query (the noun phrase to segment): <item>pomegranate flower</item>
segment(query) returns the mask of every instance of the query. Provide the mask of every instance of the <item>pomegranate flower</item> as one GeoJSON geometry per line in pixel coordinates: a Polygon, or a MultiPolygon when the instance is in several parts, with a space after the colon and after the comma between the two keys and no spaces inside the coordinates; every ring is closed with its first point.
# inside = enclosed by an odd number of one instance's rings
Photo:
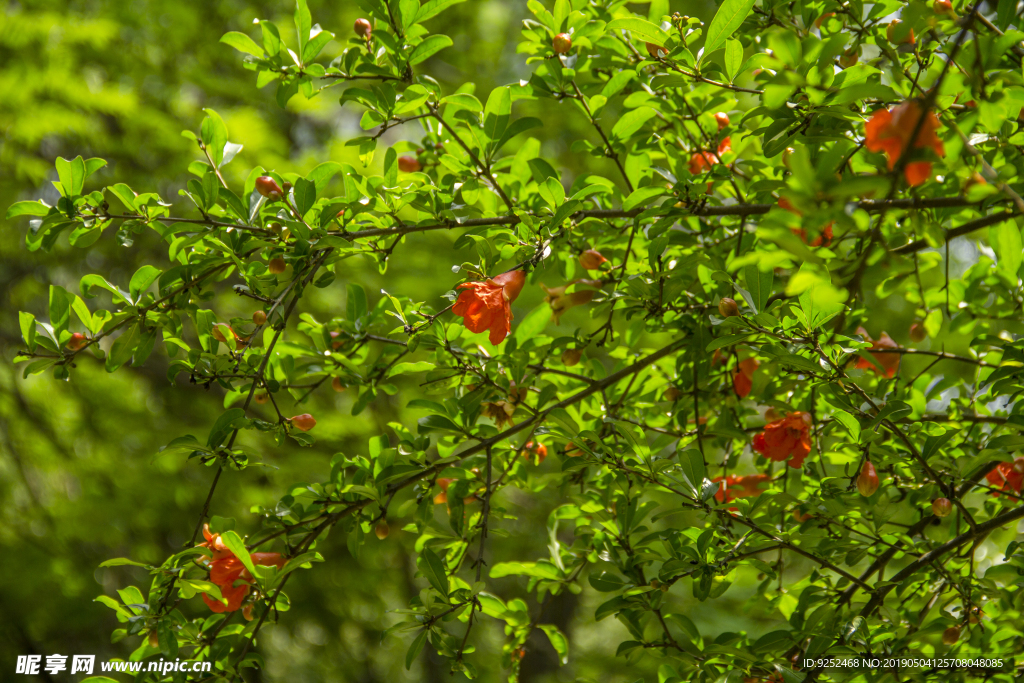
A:
{"type": "MultiPolygon", "coordinates": [[[[1005,492],[1020,493],[1024,484],[1024,457],[1017,457],[1013,463],[1003,462],[999,463],[995,468],[986,475],[986,479],[992,487],[996,487],[1005,492]]],[[[993,495],[998,496],[998,492],[993,492],[993,495]]]]}
{"type": "MultiPolygon", "coordinates": [[[[204,524],[203,531],[206,542],[198,545],[211,550],[212,556],[209,563],[210,571],[210,581],[218,586],[227,604],[212,598],[205,593],[201,596],[213,613],[232,612],[238,610],[250,590],[253,578],[240,559],[226,546],[218,533],[211,533],[208,524],[204,524]]],[[[263,553],[257,552],[249,554],[252,562],[259,565],[283,567],[286,560],[280,553],[263,553]]]]}
{"type": "Polygon", "coordinates": [[[755,436],[752,443],[753,450],[776,462],[789,460],[789,467],[800,468],[811,449],[810,434],[810,416],[803,412],[793,412],[783,418],[768,424],[763,431],[755,436]]]}
{"type": "Polygon", "coordinates": [[[543,444],[538,442],[530,441],[525,446],[522,455],[523,458],[529,461],[534,455],[538,465],[542,463],[548,454],[548,448],[543,444]]]}
{"type": "MultiPolygon", "coordinates": [[[[714,498],[720,502],[730,502],[737,498],[759,496],[763,491],[758,487],[763,483],[770,481],[771,477],[765,474],[758,474],[754,475],[729,475],[725,477],[718,477],[711,480],[713,482],[723,482],[714,498]]],[[[733,511],[738,508],[728,508],[733,511]]]]}
{"type": "Polygon", "coordinates": [[[525,282],[525,272],[521,270],[513,270],[482,282],[469,282],[458,285],[458,289],[462,289],[453,308],[453,313],[464,318],[464,324],[472,333],[479,333],[489,329],[489,342],[494,345],[501,343],[510,331],[512,316],[510,305],[518,296],[525,282]]]}
{"type": "MultiPolygon", "coordinates": [[[[908,100],[890,110],[882,109],[876,110],[865,126],[865,147],[871,152],[885,152],[888,158],[888,167],[891,171],[903,153],[915,149],[931,149],[939,156],[944,156],[944,145],[935,133],[940,123],[934,113],[928,112],[913,143],[910,138],[921,119],[922,111],[920,103],[915,100],[908,100]]],[[[927,181],[932,175],[932,163],[928,161],[913,161],[905,165],[904,174],[909,185],[918,186],[927,181]]]]}
{"type": "MultiPolygon", "coordinates": [[[[882,374],[887,378],[893,377],[900,363],[900,353],[871,353],[881,370],[865,358],[858,358],[854,368],[861,369],[870,369],[877,373],[882,374]]],[[[898,345],[883,331],[879,340],[872,340],[868,332],[862,327],[858,327],[856,332],[873,345],[867,350],[871,352],[880,349],[899,349],[898,345]]]]}
{"type": "Polygon", "coordinates": [[[710,152],[699,152],[692,155],[688,163],[688,169],[693,176],[711,168],[714,164],[719,162],[722,154],[731,150],[731,142],[730,137],[726,136],[719,144],[717,150],[717,155],[710,152]]]}
{"type": "Polygon", "coordinates": [[[755,358],[751,357],[739,362],[738,368],[733,375],[733,385],[736,395],[741,398],[748,396],[752,388],[752,377],[759,364],[755,358]]]}

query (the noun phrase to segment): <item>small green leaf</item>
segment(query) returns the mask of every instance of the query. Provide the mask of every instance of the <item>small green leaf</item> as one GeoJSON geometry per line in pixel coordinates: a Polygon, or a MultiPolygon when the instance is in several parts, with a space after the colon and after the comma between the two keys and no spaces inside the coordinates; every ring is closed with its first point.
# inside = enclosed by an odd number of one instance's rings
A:
{"type": "Polygon", "coordinates": [[[419,568],[430,584],[434,588],[447,598],[449,591],[449,579],[446,573],[443,560],[430,548],[425,547],[418,561],[419,568]]]}
{"type": "Polygon", "coordinates": [[[616,18],[607,24],[607,30],[617,30],[622,29],[627,30],[647,42],[651,42],[663,47],[670,39],[669,35],[658,26],[651,22],[637,17],[616,18]]]}
{"type": "Polygon", "coordinates": [[[408,671],[422,650],[426,642],[429,632],[430,632],[428,628],[423,628],[414,640],[406,654],[405,663],[406,668],[408,671]]]}
{"type": "Polygon", "coordinates": [[[264,59],[265,51],[247,35],[243,33],[234,31],[227,33],[221,37],[220,41],[240,51],[264,59]]]}
{"type": "Polygon", "coordinates": [[[424,61],[439,51],[452,45],[453,41],[447,35],[432,35],[417,45],[409,55],[408,61],[410,65],[415,65],[424,61]]]}

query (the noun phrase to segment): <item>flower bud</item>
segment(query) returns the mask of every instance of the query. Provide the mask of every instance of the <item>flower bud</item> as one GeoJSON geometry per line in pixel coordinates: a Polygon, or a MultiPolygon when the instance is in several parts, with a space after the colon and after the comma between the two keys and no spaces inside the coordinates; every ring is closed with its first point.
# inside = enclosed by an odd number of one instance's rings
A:
{"type": "MultiPolygon", "coordinates": [[[[894,38],[898,24],[903,22],[899,19],[894,19],[888,26],[886,33],[886,36],[890,43],[895,42],[894,38]]],[[[913,29],[910,29],[909,33],[898,44],[905,44],[914,45],[916,41],[913,29]]]]}
{"type": "Polygon", "coordinates": [[[933,11],[937,14],[948,14],[955,17],[955,13],[950,0],[934,0],[933,5],[933,11]]]}
{"type": "Polygon", "coordinates": [[[739,309],[736,301],[731,298],[725,297],[720,300],[718,307],[719,313],[725,318],[739,316],[739,309]]]}
{"type": "Polygon", "coordinates": [[[257,310],[253,312],[252,318],[253,322],[257,325],[263,325],[267,322],[267,317],[266,313],[262,310],[257,310]]]}
{"type": "Polygon", "coordinates": [[[416,172],[422,169],[419,162],[415,157],[407,156],[398,157],[398,167],[400,171],[407,173],[416,172]]]}
{"type": "Polygon", "coordinates": [[[354,32],[359,36],[365,38],[369,37],[372,31],[372,26],[368,19],[362,18],[358,18],[354,23],[354,32]]]}
{"type": "Polygon", "coordinates": [[[572,46],[571,36],[567,33],[560,33],[553,38],[552,45],[553,49],[556,54],[563,54],[569,52],[572,46]]]}
{"type": "Polygon", "coordinates": [[[956,626],[952,626],[945,630],[942,635],[942,643],[949,645],[955,644],[959,640],[960,634],[960,628],[956,626]]]}
{"type": "Polygon", "coordinates": [[[345,386],[342,383],[340,377],[334,377],[332,381],[332,387],[335,392],[342,392],[345,390],[345,386]]]}
{"type": "Polygon", "coordinates": [[[563,364],[568,367],[574,366],[579,363],[583,353],[578,349],[568,349],[562,354],[561,359],[563,364]]]}
{"type": "Polygon", "coordinates": [[[593,249],[588,249],[581,254],[579,258],[579,262],[582,267],[588,270],[596,270],[607,260],[601,253],[593,249]]]}
{"type": "Polygon", "coordinates": [[[85,347],[88,343],[88,338],[82,333],[76,333],[78,332],[72,334],[66,345],[69,350],[73,351],[77,351],[85,347]]]}
{"type": "Polygon", "coordinates": [[[283,190],[271,176],[259,176],[255,182],[255,189],[263,196],[273,200],[280,199],[284,194],[283,190]]]}
{"type": "Polygon", "coordinates": [[[909,336],[912,341],[916,343],[920,343],[926,339],[927,333],[922,322],[914,322],[910,327],[909,332],[909,336]]]}
{"type": "Polygon", "coordinates": [[[376,526],[374,531],[376,536],[379,540],[383,540],[387,538],[390,530],[388,524],[382,520],[376,526]]]}
{"type": "Polygon", "coordinates": [[[858,48],[854,48],[844,51],[839,58],[839,65],[844,69],[850,68],[856,65],[859,60],[859,46],[858,48]]]}
{"type": "Polygon", "coordinates": [[[934,500],[932,504],[932,509],[933,513],[936,517],[943,518],[947,517],[952,511],[952,502],[947,498],[941,497],[934,500]]]}
{"type": "Polygon", "coordinates": [[[150,647],[155,648],[159,648],[159,639],[158,632],[154,629],[149,632],[148,639],[148,643],[150,647]]]}
{"type": "Polygon", "coordinates": [[[721,130],[729,126],[730,122],[729,116],[723,112],[717,112],[714,116],[716,122],[719,130],[721,130]]]}
{"type": "Polygon", "coordinates": [[[304,432],[307,432],[316,426],[316,421],[310,413],[295,416],[290,419],[292,426],[304,432]]]}
{"type": "Polygon", "coordinates": [[[231,327],[223,323],[217,323],[213,325],[211,335],[218,341],[224,343],[228,343],[229,338],[233,340],[235,336],[231,327]]]}
{"type": "Polygon", "coordinates": [[[670,385],[664,392],[664,400],[675,402],[681,396],[682,392],[674,385],[670,385]]]}
{"type": "Polygon", "coordinates": [[[876,492],[879,487],[879,480],[874,465],[869,461],[865,461],[860,474],[857,480],[857,487],[860,494],[865,497],[869,497],[876,492]]]}
{"type": "Polygon", "coordinates": [[[280,257],[274,257],[268,264],[268,270],[270,273],[275,275],[283,273],[287,268],[284,258],[280,257]]]}
{"type": "Polygon", "coordinates": [[[248,603],[242,607],[242,612],[243,618],[247,621],[252,621],[253,617],[253,603],[248,603]]]}
{"type": "Polygon", "coordinates": [[[264,392],[259,392],[254,395],[254,399],[257,404],[266,404],[269,399],[268,393],[264,392]]]}

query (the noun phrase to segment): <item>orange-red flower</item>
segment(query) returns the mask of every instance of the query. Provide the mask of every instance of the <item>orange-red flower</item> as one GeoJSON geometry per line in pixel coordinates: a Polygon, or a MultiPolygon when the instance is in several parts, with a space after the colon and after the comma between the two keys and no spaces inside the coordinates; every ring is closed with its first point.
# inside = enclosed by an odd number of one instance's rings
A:
{"type": "MultiPolygon", "coordinates": [[[[204,523],[203,532],[206,541],[198,546],[210,549],[212,554],[210,564],[210,581],[219,587],[227,605],[210,597],[204,593],[201,598],[214,613],[231,612],[239,609],[243,600],[249,592],[253,578],[242,562],[224,543],[219,533],[211,533],[208,525],[204,523]]],[[[249,554],[252,562],[257,565],[282,567],[286,560],[280,553],[265,553],[257,552],[249,554]]]]}
{"type": "Polygon", "coordinates": [[[464,324],[471,332],[479,333],[489,329],[489,341],[496,346],[509,334],[512,317],[510,305],[518,296],[525,282],[525,273],[521,270],[513,270],[482,282],[469,282],[458,285],[458,289],[462,290],[453,308],[453,313],[464,318],[464,324]]]}
{"type": "MultiPolygon", "coordinates": [[[[903,153],[912,149],[931,149],[939,156],[944,156],[944,145],[935,133],[940,123],[934,113],[928,112],[916,138],[911,145],[910,137],[917,126],[922,114],[921,104],[915,100],[908,100],[890,110],[880,109],[875,111],[865,126],[865,145],[868,150],[874,152],[884,151],[888,158],[888,167],[891,171],[903,153]]],[[[904,169],[905,178],[911,186],[921,185],[932,176],[932,164],[928,161],[914,161],[907,164],[904,169]]]]}
{"type": "MultiPolygon", "coordinates": [[[[713,482],[724,482],[715,495],[716,500],[728,503],[737,498],[759,496],[763,491],[758,487],[763,483],[770,481],[771,477],[765,474],[758,474],[754,475],[729,475],[725,477],[718,477],[711,480],[713,482]]],[[[734,510],[738,508],[728,508],[734,510]]]]}
{"type": "MultiPolygon", "coordinates": [[[[1013,463],[1002,462],[985,476],[991,486],[996,487],[1003,491],[1009,492],[1020,493],[1024,484],[1024,457],[1017,457],[1013,463]]],[[[998,496],[997,491],[992,494],[998,496]]]]}
{"type": "MultiPolygon", "coordinates": [[[[881,370],[866,359],[858,358],[854,368],[861,369],[870,369],[889,378],[893,377],[899,365],[901,355],[897,353],[871,353],[881,370]]],[[[857,332],[867,341],[872,343],[869,352],[879,349],[899,349],[898,345],[883,331],[879,340],[872,340],[867,331],[862,327],[858,327],[857,332]]]]}
{"type": "Polygon", "coordinates": [[[752,388],[752,377],[759,364],[755,358],[751,357],[739,362],[738,368],[733,375],[733,385],[736,395],[742,398],[748,396],[752,388]]]}
{"type": "Polygon", "coordinates": [[[727,136],[720,141],[717,151],[717,156],[709,152],[699,152],[692,155],[688,163],[688,169],[692,175],[696,175],[705,170],[710,169],[712,165],[719,162],[720,156],[731,149],[731,138],[727,136]]]}
{"type": "MultiPolygon", "coordinates": [[[[834,221],[830,221],[822,228],[822,232],[810,243],[810,246],[829,246],[833,237],[833,229],[834,221]]],[[[791,212],[798,216],[802,216],[802,212],[795,208],[789,200],[785,197],[780,197],[778,201],[778,206],[783,209],[791,212]]],[[[791,228],[792,233],[797,236],[806,243],[806,231],[802,228],[791,228]]]]}
{"type": "Polygon", "coordinates": [[[548,454],[548,449],[544,444],[536,442],[530,441],[525,446],[522,456],[529,461],[532,459],[531,456],[536,456],[536,460],[538,465],[544,461],[548,454]]]}
{"type": "Polygon", "coordinates": [[[784,418],[768,424],[763,431],[754,437],[752,446],[755,451],[774,461],[783,461],[789,459],[789,467],[800,468],[804,460],[811,450],[810,433],[810,417],[806,412],[791,412],[784,418]]]}

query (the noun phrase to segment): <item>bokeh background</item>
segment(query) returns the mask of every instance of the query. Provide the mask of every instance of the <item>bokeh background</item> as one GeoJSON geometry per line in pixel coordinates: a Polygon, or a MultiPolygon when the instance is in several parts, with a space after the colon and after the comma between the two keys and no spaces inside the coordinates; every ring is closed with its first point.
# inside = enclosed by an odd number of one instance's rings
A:
{"type": "MultiPolygon", "coordinates": [[[[12,360],[20,345],[17,310],[29,310],[44,319],[49,284],[77,291],[81,276],[95,271],[122,285],[142,263],[166,264],[166,244],[150,231],[123,248],[110,232],[88,249],[71,248],[63,238],[51,253],[26,251],[26,220],[0,222],[0,615],[0,679],[12,678],[17,654],[96,654],[98,659],[125,657],[138,646],[138,636],[112,644],[108,635],[118,626],[112,612],[92,599],[131,584],[148,589],[146,573],[130,567],[96,568],[104,560],[120,556],[157,564],[188,541],[212,471],[158,448],[188,432],[203,438],[222,407],[223,391],[190,384],[184,375],[168,382],[166,356],[159,351],[143,366],[108,375],[94,359],[84,358],[67,383],[46,374],[24,380],[12,360]]],[[[290,36],[293,7],[289,2],[121,0],[7,2],[0,16],[0,209],[22,198],[55,200],[53,158],[104,157],[110,164],[90,180],[90,189],[120,181],[176,202],[198,151],[180,132],[197,129],[208,106],[227,121],[230,139],[245,148],[224,170],[229,183],[241,183],[253,165],[303,173],[327,159],[360,163],[345,141],[359,134],[357,106],[338,107],[339,87],[309,101],[296,96],[284,110],[275,103],[273,87],[260,91],[235,50],[217,41],[228,30],[252,33],[253,18],[272,19],[290,36]]],[[[342,537],[329,537],[319,548],[328,561],[296,576],[287,586],[293,609],[260,639],[267,667],[250,679],[270,681],[439,681],[451,679],[428,649],[408,673],[403,664],[409,637],[380,635],[419,586],[407,536],[395,524],[387,541],[368,543],[354,558],[342,537]]],[[[254,504],[272,507],[291,484],[326,479],[332,454],[365,452],[368,437],[388,432],[388,421],[415,422],[404,407],[419,390],[409,383],[395,397],[382,395],[359,416],[351,416],[351,396],[325,391],[303,409],[318,416],[317,445],[310,449],[249,439],[265,465],[223,477],[211,513],[236,519],[241,532],[255,529],[254,504]]],[[[493,86],[529,77],[525,56],[515,53],[522,19],[529,16],[525,0],[468,0],[430,21],[430,30],[449,34],[456,43],[423,65],[448,91],[471,82],[482,101],[493,86]]],[[[532,642],[522,667],[524,681],[657,680],[658,661],[650,657],[640,667],[615,657],[614,645],[629,636],[613,618],[585,626],[602,596],[589,590],[548,602],[542,621],[559,625],[575,645],[563,668],[542,634],[532,642]]],[[[361,282],[374,300],[381,287],[432,302],[451,287],[450,265],[465,260],[451,249],[454,236],[432,233],[414,237],[385,275],[355,259],[333,285],[307,297],[307,311],[321,320],[341,312],[346,282],[361,282]]],[[[597,160],[568,152],[572,140],[593,135],[583,119],[557,103],[517,103],[516,114],[542,117],[543,155],[557,160],[568,184],[597,160]]],[[[510,493],[504,502],[518,519],[504,523],[510,535],[494,539],[495,560],[545,557],[545,519],[558,498],[510,493]]],[[[681,584],[672,591],[704,633],[763,632],[780,627],[772,618],[745,611],[744,599],[755,587],[738,585],[708,615],[681,584]]],[[[310,1],[314,21],[339,35],[320,56],[324,61],[340,53],[358,14],[357,3],[310,1]]],[[[498,661],[502,632],[493,628],[487,646],[472,657],[486,681],[504,680],[498,661]]],[[[249,315],[252,307],[221,284],[214,307],[224,315],[249,315]]],[[[514,577],[493,582],[502,598],[525,597],[536,614],[537,603],[514,577]]],[[[672,2],[672,10],[710,19],[714,4],[672,2]]],[[[517,302],[517,316],[540,304],[543,294],[535,287],[517,302]]],[[[423,134],[409,125],[389,132],[382,146],[423,134]]],[[[564,318],[563,327],[587,322],[575,311],[564,318]]],[[[205,610],[198,598],[183,609],[198,615],[205,610]]],[[[882,328],[890,312],[878,309],[872,319],[882,328]]]]}

